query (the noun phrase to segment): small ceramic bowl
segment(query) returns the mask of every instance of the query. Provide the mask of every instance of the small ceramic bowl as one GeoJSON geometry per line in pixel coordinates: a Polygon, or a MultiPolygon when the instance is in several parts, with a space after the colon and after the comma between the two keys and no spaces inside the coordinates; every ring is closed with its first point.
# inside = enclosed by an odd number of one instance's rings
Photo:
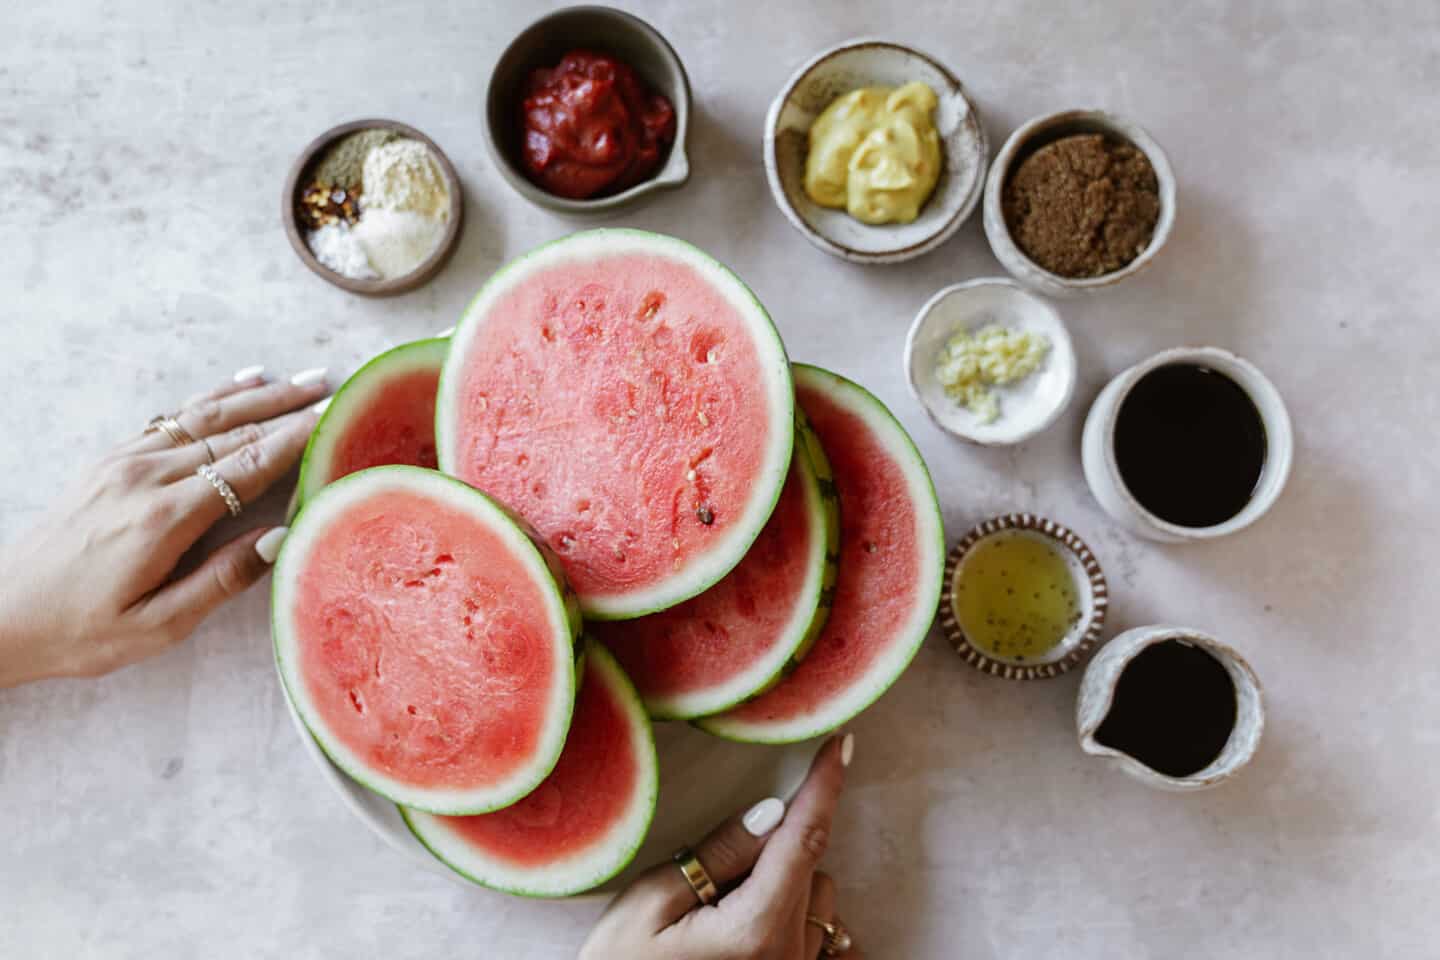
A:
{"type": "Polygon", "coordinates": [[[460,180],[447,156],[435,142],[418,130],[405,124],[385,119],[363,119],[339,125],[325,132],[308,144],[293,164],[287,176],[282,196],[282,219],[292,249],[309,269],[324,280],[350,292],[371,297],[391,296],[411,291],[428,282],[442,269],[458,245],[463,225],[463,192],[460,180]],[[434,155],[449,189],[450,207],[448,222],[440,243],[432,254],[409,273],[399,277],[368,280],[350,278],[329,269],[316,258],[305,241],[306,229],[298,219],[297,206],[313,166],[326,149],[344,137],[356,132],[371,129],[387,129],[426,145],[434,155]]]}
{"type": "Polygon", "coordinates": [[[1293,428],[1283,400],[1271,381],[1253,364],[1228,351],[1214,347],[1180,347],[1162,351],[1120,373],[1103,388],[1087,415],[1082,437],[1082,462],[1086,481],[1096,500],[1112,518],[1136,535],[1163,542],[1183,542],[1213,539],[1233,533],[1254,523],[1274,505],[1286,485],[1294,454],[1293,428]],[[1142,506],[1126,486],[1120,474],[1115,448],[1115,431],[1120,408],[1132,388],[1146,374],[1159,367],[1179,363],[1202,365],[1225,375],[1245,390],[1259,411],[1265,430],[1267,447],[1264,465],[1251,500],[1238,514],[1223,523],[1207,527],[1186,527],[1165,521],[1142,506]]]}
{"type": "Polygon", "coordinates": [[[971,529],[952,549],[947,558],[939,617],[945,635],[967,663],[986,673],[1008,679],[1030,680],[1054,677],[1066,672],[1084,659],[1098,642],[1105,623],[1109,603],[1108,584],[1097,559],[1082,539],[1067,527],[1029,513],[1014,513],[993,518],[971,529]],[[1047,540],[1059,547],[1069,566],[1077,589],[1081,611],[1081,616],[1056,646],[1035,661],[999,657],[972,644],[961,627],[956,599],[957,585],[971,550],[980,542],[996,535],[1013,533],[1047,540]]]}
{"type": "Polygon", "coordinates": [[[1164,245],[1172,230],[1175,214],[1176,181],[1166,153],[1140,125],[1099,110],[1073,110],[1032,119],[1012,133],[993,160],[984,190],[983,226],[995,256],[1010,274],[1035,291],[1054,297],[1072,297],[1101,292],[1145,269],[1164,245]],[[1069,278],[1047,271],[1024,254],[1013,240],[1005,221],[1002,205],[1003,188],[1013,170],[1040,147],[1069,135],[1097,133],[1133,144],[1145,154],[1155,172],[1159,189],[1160,215],[1147,249],[1121,269],[1097,277],[1069,278]]]}
{"type": "Polygon", "coordinates": [[[905,365],[910,391],[922,405],[933,422],[948,432],[981,445],[1006,445],[1022,442],[1054,423],[1072,399],[1076,380],[1076,358],[1067,328],[1052,305],[1020,287],[1015,281],[1002,278],[983,278],[943,288],[922,307],[913,322],[906,340],[905,365]],[[999,400],[1002,415],[991,423],[984,423],[979,416],[946,395],[936,373],[938,353],[957,331],[973,331],[994,322],[1011,329],[1043,334],[1051,345],[1041,368],[1017,383],[992,388],[999,400]]]}
{"type": "Polygon", "coordinates": [[[896,263],[922,255],[950,238],[974,209],[981,197],[989,146],[977,112],[959,80],[939,61],[916,49],[886,40],[854,39],[822,52],[796,70],[771,105],[766,122],[764,157],[767,176],[775,202],[787,219],[814,245],[835,256],[858,263],[896,263]],[[803,187],[809,129],[821,112],[839,95],[867,86],[898,86],[917,80],[929,84],[940,101],[934,117],[942,142],[944,166],[934,191],[913,223],[870,226],[849,216],[845,211],[820,207],[808,198],[803,187]]]}
{"type": "Polygon", "coordinates": [[[1180,792],[1208,789],[1232,777],[1251,761],[1257,750],[1265,722],[1262,687],[1253,669],[1237,651],[1201,630],[1159,625],[1131,629],[1111,640],[1089,664],[1082,679],[1077,705],[1077,729],[1081,747],[1087,754],[1107,758],[1122,771],[1145,784],[1158,789],[1180,792]],[[1158,772],[1132,756],[1096,740],[1095,736],[1110,710],[1121,674],[1130,661],[1148,646],[1175,639],[1207,651],[1225,667],[1236,689],[1236,722],[1224,747],[1212,763],[1188,777],[1175,777],[1158,772]]]}
{"type": "Polygon", "coordinates": [[[609,212],[660,189],[678,187],[690,177],[686,149],[691,97],[687,74],[676,52],[655,28],[627,12],[603,6],[575,6],[548,13],[523,30],[500,55],[491,73],[486,96],[486,141],[497,168],[509,185],[530,202],[561,213],[583,215],[609,212]],[[520,111],[528,76],[535,68],[555,66],[565,54],[579,47],[611,55],[633,67],[648,86],[668,98],[676,113],[676,137],[663,164],[653,177],[618,193],[579,201],[554,195],[529,180],[520,162],[522,123],[520,111]]]}

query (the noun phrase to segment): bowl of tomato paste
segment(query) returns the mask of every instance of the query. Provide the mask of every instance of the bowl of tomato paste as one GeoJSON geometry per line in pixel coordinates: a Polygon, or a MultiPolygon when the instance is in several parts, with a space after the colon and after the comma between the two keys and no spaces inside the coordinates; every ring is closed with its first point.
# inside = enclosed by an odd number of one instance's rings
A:
{"type": "Polygon", "coordinates": [[[656,29],[633,15],[605,6],[569,7],[544,16],[522,31],[501,54],[491,75],[486,101],[488,143],[498,169],[514,189],[533,202],[556,211],[578,214],[606,212],[656,190],[681,185],[690,175],[685,149],[691,98],[688,77],[676,52],[656,29]]]}

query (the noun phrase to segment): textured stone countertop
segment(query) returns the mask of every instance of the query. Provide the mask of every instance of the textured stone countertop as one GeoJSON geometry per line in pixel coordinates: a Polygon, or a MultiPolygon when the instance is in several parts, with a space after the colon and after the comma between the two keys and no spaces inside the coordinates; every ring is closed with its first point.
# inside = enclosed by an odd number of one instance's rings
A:
{"type": "MultiPolygon", "coordinates": [[[[690,184],[609,221],[677,233],[731,263],[772,310],[794,357],[839,369],[874,389],[912,432],[936,478],[951,539],[995,512],[1032,509],[1075,527],[1096,549],[1114,585],[1113,629],[1166,620],[1207,628],[1246,652],[1267,686],[1270,725],[1255,765],[1226,788],[1184,797],[1151,792],[1077,750],[1072,719],[1078,676],[1018,686],[971,671],[934,634],[900,685],[857,722],[858,753],[830,857],[844,917],[877,958],[1434,957],[1440,877],[1440,672],[1433,638],[1440,607],[1431,546],[1440,540],[1440,333],[1440,178],[1440,8],[1433,3],[1050,3],[1039,0],[839,4],[738,2],[710,8],[678,1],[630,4],[664,31],[685,60],[696,92],[690,184]],[[919,43],[952,66],[976,97],[993,145],[1036,113],[1100,105],[1138,119],[1169,150],[1179,181],[1178,220],[1168,248],[1148,273],[1101,298],[1061,304],[1080,358],[1077,400],[1058,425],[1017,450],[976,450],[940,435],[905,391],[899,357],[913,312],[941,285],[999,272],[975,216],[949,244],[909,265],[864,268],[809,247],[772,205],[759,158],[764,111],[790,69],[825,44],[871,33],[919,43]],[[1179,343],[1221,344],[1257,361],[1285,394],[1298,432],[1294,478],[1276,509],[1251,531],[1199,547],[1156,546],[1127,537],[1093,503],[1080,474],[1079,431],[1087,405],[1107,378],[1153,351],[1179,343]]],[[[383,346],[443,329],[497,264],[574,226],[523,202],[501,181],[484,150],[480,109],[490,64],[535,6],[406,0],[378,5],[52,0],[9,5],[0,28],[0,433],[0,538],[13,539],[88,460],[184,396],[254,362],[279,373],[324,364],[343,375],[383,346]],[[312,277],[289,249],[277,218],[281,182],[296,151],[328,125],[369,114],[407,120],[443,144],[465,181],[468,223],[457,257],[428,288],[384,303],[352,297],[312,277]]],[[[0,955],[8,958],[569,957],[601,907],[511,900],[416,870],[353,822],[309,765],[283,707],[268,649],[266,594],[258,589],[213,618],[181,649],[99,681],[45,683],[0,694],[0,955]]]]}

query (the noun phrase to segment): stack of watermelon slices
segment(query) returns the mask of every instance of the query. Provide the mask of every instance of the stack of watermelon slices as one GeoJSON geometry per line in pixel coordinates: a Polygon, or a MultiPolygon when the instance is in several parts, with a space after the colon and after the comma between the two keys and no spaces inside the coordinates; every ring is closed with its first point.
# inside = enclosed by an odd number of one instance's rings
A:
{"type": "Polygon", "coordinates": [[[540,248],[502,268],[480,291],[451,337],[406,344],[369,362],[337,392],[310,441],[297,494],[302,507],[276,565],[272,616],[277,665],[292,705],[327,755],[352,778],[397,804],[418,839],[452,869],[484,886],[535,896],[565,896],[600,885],[625,867],[648,831],[659,783],[651,719],[685,719],[718,737],[781,744],[815,737],[846,723],[885,691],[912,660],[936,613],[944,555],[941,519],[926,465],[882,402],[849,380],[813,366],[791,365],[772,322],[747,288],[720,263],[674,237],[614,229],[579,233],[540,248]]]}

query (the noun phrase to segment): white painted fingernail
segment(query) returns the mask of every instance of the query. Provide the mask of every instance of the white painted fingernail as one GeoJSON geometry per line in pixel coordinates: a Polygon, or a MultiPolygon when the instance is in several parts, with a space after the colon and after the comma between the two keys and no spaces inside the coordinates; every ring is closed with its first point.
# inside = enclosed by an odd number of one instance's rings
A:
{"type": "Polygon", "coordinates": [[[433,335],[436,338],[444,338],[452,336],[457,328],[454,325],[433,335]]]}
{"type": "Polygon", "coordinates": [[[273,564],[278,556],[282,545],[289,531],[289,527],[281,526],[269,530],[257,540],[254,547],[257,553],[266,564],[273,564]]]}
{"type": "Polygon", "coordinates": [[[785,804],[777,798],[772,797],[761,801],[748,810],[742,819],[743,826],[752,836],[762,837],[774,830],[780,823],[785,814],[785,804]]]}
{"type": "Polygon", "coordinates": [[[320,367],[302,371],[293,375],[289,381],[293,386],[307,386],[324,382],[329,368],[320,367]]]}
{"type": "Polygon", "coordinates": [[[317,414],[323,414],[330,404],[333,398],[334,397],[327,397],[312,405],[311,410],[317,414]]]}
{"type": "Polygon", "coordinates": [[[855,739],[853,733],[846,733],[842,740],[840,747],[840,758],[843,766],[848,767],[851,763],[854,752],[855,739]]]}
{"type": "Polygon", "coordinates": [[[240,384],[262,380],[264,375],[265,369],[264,365],[251,365],[243,368],[235,372],[233,376],[233,383],[240,384]]]}

